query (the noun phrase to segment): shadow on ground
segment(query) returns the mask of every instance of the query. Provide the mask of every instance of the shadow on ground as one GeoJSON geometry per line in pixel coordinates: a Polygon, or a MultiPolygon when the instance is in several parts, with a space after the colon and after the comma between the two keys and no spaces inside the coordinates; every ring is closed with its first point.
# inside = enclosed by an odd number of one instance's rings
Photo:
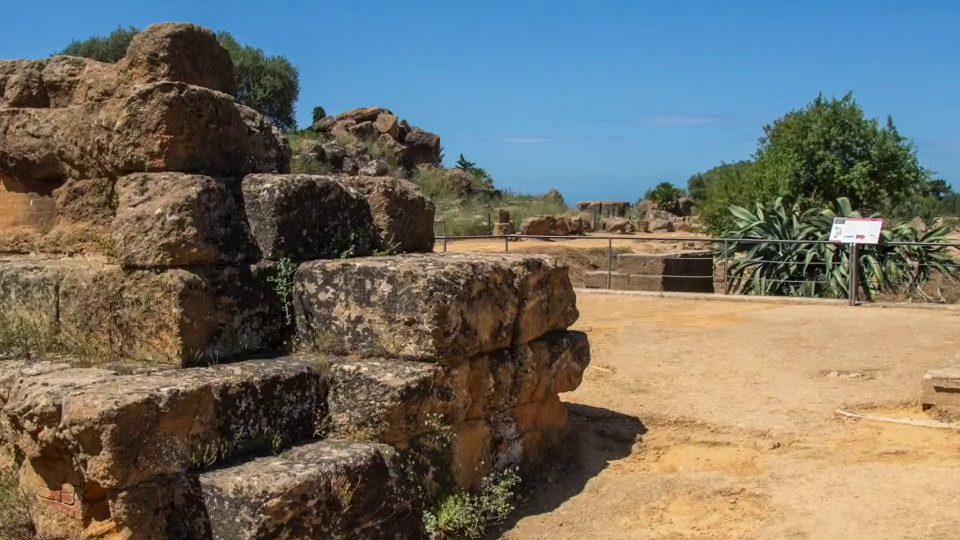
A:
{"type": "Polygon", "coordinates": [[[508,521],[498,528],[499,533],[512,529],[521,518],[552,511],[574,496],[582,492],[588,481],[599,474],[612,462],[629,456],[647,430],[639,418],[592,406],[567,403],[570,416],[570,427],[567,435],[535,469],[524,471],[521,503],[508,521]]]}

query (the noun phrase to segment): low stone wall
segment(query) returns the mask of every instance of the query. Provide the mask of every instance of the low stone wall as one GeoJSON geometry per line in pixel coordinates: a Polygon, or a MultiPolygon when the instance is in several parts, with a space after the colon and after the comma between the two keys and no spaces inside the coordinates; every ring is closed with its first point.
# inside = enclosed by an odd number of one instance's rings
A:
{"type": "Polygon", "coordinates": [[[682,252],[655,254],[617,254],[614,270],[609,278],[607,271],[586,272],[584,285],[588,288],[608,288],[608,279],[611,281],[610,288],[620,290],[709,293],[715,291],[714,258],[710,251],[686,251],[682,252]]]}

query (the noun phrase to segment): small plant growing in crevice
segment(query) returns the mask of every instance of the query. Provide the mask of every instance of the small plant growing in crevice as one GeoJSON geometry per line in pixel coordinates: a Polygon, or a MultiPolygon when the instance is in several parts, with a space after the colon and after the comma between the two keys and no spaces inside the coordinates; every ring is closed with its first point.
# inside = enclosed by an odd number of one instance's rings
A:
{"type": "Polygon", "coordinates": [[[267,281],[272,284],[274,290],[278,297],[284,315],[285,323],[289,325],[293,324],[293,279],[298,265],[289,258],[283,258],[279,261],[276,275],[267,277],[267,281]]]}
{"type": "Polygon", "coordinates": [[[424,512],[424,526],[430,540],[451,540],[457,538],[476,538],[482,536],[487,529],[503,522],[515,508],[514,503],[516,489],[521,479],[515,469],[508,469],[501,472],[492,474],[484,478],[479,493],[474,494],[466,492],[455,493],[442,498],[435,507],[424,512]]]}
{"type": "MultiPolygon", "coordinates": [[[[34,524],[33,511],[28,494],[20,486],[15,469],[4,465],[0,465],[0,540],[31,540],[37,538],[34,524]]],[[[4,461],[4,457],[0,457],[0,462],[4,461]]]]}

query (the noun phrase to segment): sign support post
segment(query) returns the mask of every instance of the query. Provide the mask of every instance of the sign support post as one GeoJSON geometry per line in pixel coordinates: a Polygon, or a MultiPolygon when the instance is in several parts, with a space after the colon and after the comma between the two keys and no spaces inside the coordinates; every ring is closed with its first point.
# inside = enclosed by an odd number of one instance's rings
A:
{"type": "Polygon", "coordinates": [[[850,306],[856,306],[857,302],[860,277],[859,261],[861,244],[874,245],[879,243],[883,220],[876,218],[850,218],[836,217],[834,221],[829,240],[836,243],[850,245],[848,296],[850,306]]]}
{"type": "Polygon", "coordinates": [[[857,301],[859,281],[859,244],[857,243],[850,244],[851,248],[848,295],[849,297],[849,306],[857,306],[857,301]]]}

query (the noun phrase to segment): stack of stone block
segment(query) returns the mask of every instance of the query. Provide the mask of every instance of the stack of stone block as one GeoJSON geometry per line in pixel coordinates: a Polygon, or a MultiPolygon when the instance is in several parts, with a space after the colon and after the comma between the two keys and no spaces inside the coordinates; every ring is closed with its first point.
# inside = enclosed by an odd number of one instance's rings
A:
{"type": "Polygon", "coordinates": [[[516,231],[510,219],[510,214],[508,210],[502,209],[498,209],[496,213],[496,221],[493,225],[491,235],[497,236],[516,234],[516,231]]]}
{"type": "MultiPolygon", "coordinates": [[[[609,276],[611,290],[711,293],[715,292],[714,262],[712,253],[708,251],[680,251],[671,253],[651,254],[618,254],[615,259],[613,271],[609,276]]],[[[608,288],[608,271],[592,271],[585,274],[585,287],[590,288],[608,288]]]]}
{"type": "Polygon", "coordinates": [[[568,330],[579,316],[567,268],[552,258],[432,254],[434,206],[408,181],[382,177],[328,177],[285,174],[286,141],[256,113],[237,104],[231,94],[232,64],[210,31],[188,24],[154,25],[135,39],[126,58],[114,66],[65,56],[38,62],[0,62],[0,176],[0,200],[18,206],[17,219],[0,222],[0,316],[53,335],[62,346],[42,359],[31,346],[0,350],[0,450],[15,469],[41,536],[121,539],[334,538],[413,538],[422,533],[422,510],[437,495],[477,487],[484,475],[538,458],[564,435],[567,411],[557,395],[577,388],[591,357],[586,335],[568,330]],[[55,138],[32,139],[39,126],[65,128],[55,138]],[[42,221],[30,212],[35,203],[46,210],[42,221]],[[90,129],[74,125],[86,113],[90,129]]]}

